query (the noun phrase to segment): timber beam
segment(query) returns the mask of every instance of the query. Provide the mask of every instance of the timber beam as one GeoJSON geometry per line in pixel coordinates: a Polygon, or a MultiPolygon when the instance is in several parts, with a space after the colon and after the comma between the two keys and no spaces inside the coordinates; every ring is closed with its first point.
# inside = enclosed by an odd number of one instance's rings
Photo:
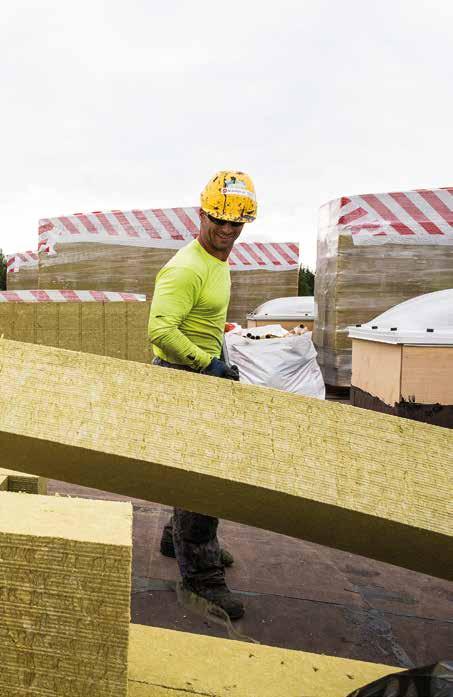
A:
{"type": "Polygon", "coordinates": [[[198,511],[271,530],[452,580],[453,541],[450,506],[453,466],[453,431],[425,424],[278,391],[89,354],[2,340],[0,344],[0,371],[3,395],[10,395],[0,403],[0,465],[13,462],[22,471],[198,511]]]}

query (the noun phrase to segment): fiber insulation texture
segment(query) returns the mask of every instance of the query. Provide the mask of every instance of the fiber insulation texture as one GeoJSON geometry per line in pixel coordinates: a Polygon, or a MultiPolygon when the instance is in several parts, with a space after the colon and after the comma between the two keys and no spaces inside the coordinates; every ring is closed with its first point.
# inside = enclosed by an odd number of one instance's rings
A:
{"type": "Polygon", "coordinates": [[[131,625],[131,633],[129,657],[129,697],[185,697],[207,695],[215,697],[343,697],[355,689],[381,677],[401,670],[388,665],[376,664],[234,641],[214,638],[138,625],[131,625]]]}
{"type": "Polygon", "coordinates": [[[127,697],[127,666],[130,612],[132,511],[129,504],[1,492],[0,497],[0,598],[1,605],[0,628],[0,650],[2,658],[2,669],[0,673],[0,693],[2,697],[42,695],[49,697],[127,697]]]}
{"type": "MultiPolygon", "coordinates": [[[[96,290],[143,293],[152,298],[157,273],[178,250],[158,247],[136,247],[138,246],[100,244],[92,242],[78,243],[70,243],[56,243],[55,248],[56,254],[50,255],[41,251],[39,258],[39,289],[50,289],[96,290]]],[[[298,265],[294,269],[277,271],[271,270],[231,270],[232,286],[228,320],[246,325],[246,315],[258,305],[272,298],[297,294],[298,280],[298,265]]]]}
{"type": "Polygon", "coordinates": [[[453,287],[453,246],[426,244],[408,244],[354,245],[351,233],[322,215],[318,233],[317,264],[315,282],[315,301],[318,309],[313,338],[318,350],[318,360],[327,384],[337,386],[349,386],[351,381],[352,351],[347,326],[368,322],[381,313],[402,302],[418,295],[453,287]]]}
{"type": "Polygon", "coordinates": [[[14,303],[0,303],[0,336],[19,341],[65,348],[70,350],[88,352],[142,362],[151,362],[151,349],[147,335],[147,328],[149,312],[149,303],[141,302],[81,302],[77,303],[55,302],[32,303],[22,302],[14,303]]]}
{"type": "Polygon", "coordinates": [[[0,452],[23,471],[197,511],[275,531],[446,578],[452,578],[453,537],[450,504],[453,481],[453,432],[446,429],[270,389],[106,357],[2,340],[0,344],[0,370],[4,389],[15,397],[0,404],[0,452]]]}
{"type": "Polygon", "coordinates": [[[6,277],[7,289],[11,291],[20,290],[34,289],[38,288],[39,279],[38,264],[36,266],[28,267],[21,267],[18,271],[7,273],[6,277]]]}
{"type": "Polygon", "coordinates": [[[3,468],[0,468],[0,477],[7,477],[7,482],[6,491],[17,492],[46,495],[47,493],[47,479],[40,477],[3,468]]]}

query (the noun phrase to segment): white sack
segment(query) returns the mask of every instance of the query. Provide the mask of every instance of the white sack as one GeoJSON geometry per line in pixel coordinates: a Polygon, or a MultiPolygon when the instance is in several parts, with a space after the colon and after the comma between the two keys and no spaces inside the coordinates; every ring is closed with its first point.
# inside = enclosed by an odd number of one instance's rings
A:
{"type": "Polygon", "coordinates": [[[311,333],[307,332],[301,335],[291,335],[284,337],[287,333],[280,325],[269,325],[258,328],[233,330],[225,335],[226,344],[229,362],[238,366],[241,382],[269,387],[325,400],[325,387],[322,375],[316,360],[317,354],[311,338],[311,333]],[[263,336],[267,334],[279,335],[283,338],[256,340],[245,337],[247,333],[263,336]]]}

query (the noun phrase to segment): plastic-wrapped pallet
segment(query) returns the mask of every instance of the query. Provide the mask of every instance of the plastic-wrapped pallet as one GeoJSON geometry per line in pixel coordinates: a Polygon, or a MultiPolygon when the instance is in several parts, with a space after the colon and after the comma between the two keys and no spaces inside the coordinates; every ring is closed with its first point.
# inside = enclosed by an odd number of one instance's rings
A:
{"type": "Polygon", "coordinates": [[[386,310],[410,298],[424,293],[451,288],[453,284],[453,188],[344,197],[331,202],[321,208],[319,222],[317,266],[315,284],[315,298],[317,317],[314,333],[314,341],[318,351],[318,360],[327,384],[337,386],[349,386],[351,377],[351,341],[348,336],[347,326],[365,323],[386,310]]]}
{"type": "MultiPolygon", "coordinates": [[[[103,290],[125,291],[145,294],[151,298],[157,273],[176,251],[196,237],[199,229],[198,208],[181,208],[99,212],[44,219],[40,221],[39,242],[39,287],[48,289],[103,290]]],[[[244,323],[246,314],[259,304],[275,297],[297,294],[299,248],[296,243],[240,242],[235,247],[230,257],[232,276],[232,291],[229,315],[230,320],[244,323]]]]}
{"type": "Polygon", "coordinates": [[[147,333],[147,327],[150,306],[142,295],[128,293],[93,291],[76,291],[68,290],[32,290],[0,292],[0,336],[17,341],[53,346],[72,350],[92,353],[147,363],[151,361],[152,355],[147,333]]]}
{"type": "Polygon", "coordinates": [[[6,256],[7,266],[7,273],[6,278],[8,290],[13,290],[32,289],[38,287],[38,252],[28,251],[23,253],[18,253],[6,256]]]}

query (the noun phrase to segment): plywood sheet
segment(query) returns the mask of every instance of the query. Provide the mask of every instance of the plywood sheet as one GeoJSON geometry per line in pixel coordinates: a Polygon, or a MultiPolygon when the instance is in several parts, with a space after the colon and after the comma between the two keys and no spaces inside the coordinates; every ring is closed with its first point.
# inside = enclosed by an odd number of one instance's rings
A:
{"type": "Polygon", "coordinates": [[[453,474],[453,433],[445,429],[266,388],[224,381],[206,376],[104,357],[2,340],[0,344],[0,367],[3,388],[15,398],[0,403],[0,457],[14,462],[20,470],[166,504],[170,504],[269,529],[427,573],[452,578],[453,572],[449,561],[453,555],[452,521],[448,507],[453,474]]]}
{"type": "Polygon", "coordinates": [[[370,394],[379,398],[387,404],[391,406],[400,401],[401,365],[402,346],[361,340],[352,340],[352,385],[370,394]]]}
{"type": "Polygon", "coordinates": [[[85,694],[88,686],[90,697],[127,697],[127,674],[131,561],[131,524],[132,512],[130,504],[1,492],[0,497],[0,555],[2,562],[0,645],[2,668],[0,675],[0,694],[60,697],[85,694]]]}
{"type": "Polygon", "coordinates": [[[432,404],[453,405],[453,347],[431,346],[404,346],[402,350],[402,366],[401,395],[405,400],[425,404],[432,404]]]}
{"type": "Polygon", "coordinates": [[[398,668],[389,666],[246,643],[142,626],[132,624],[129,657],[129,697],[163,697],[211,695],[218,697],[320,697],[343,697],[359,687],[390,673],[400,672],[398,668]]]}

